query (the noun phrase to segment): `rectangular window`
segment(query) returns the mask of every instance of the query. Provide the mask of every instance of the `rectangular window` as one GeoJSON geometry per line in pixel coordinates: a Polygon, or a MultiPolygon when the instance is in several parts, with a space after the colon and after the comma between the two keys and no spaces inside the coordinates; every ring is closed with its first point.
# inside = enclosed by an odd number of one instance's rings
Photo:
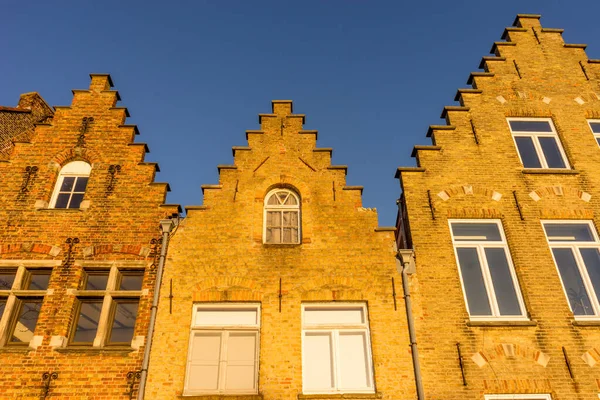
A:
{"type": "Polygon", "coordinates": [[[577,319],[593,318],[597,319],[600,315],[600,242],[595,228],[591,221],[563,221],[542,221],[544,229],[570,308],[577,319]]]}
{"type": "Polygon", "coordinates": [[[450,220],[450,225],[452,238],[461,281],[469,315],[472,320],[504,319],[509,320],[527,320],[524,304],[500,220],[450,220]]]}
{"type": "Polygon", "coordinates": [[[600,145],[600,120],[588,120],[588,122],[595,138],[598,144],[600,145]]]}
{"type": "Polygon", "coordinates": [[[0,333],[0,345],[6,344],[11,345],[28,345],[33,338],[44,297],[48,288],[51,273],[51,269],[30,269],[23,267],[0,269],[0,322],[0,326],[5,328],[0,333]]]}
{"type": "Polygon", "coordinates": [[[303,373],[303,393],[374,393],[374,386],[370,340],[366,305],[362,304],[304,304],[302,308],[302,317],[303,331],[302,335],[303,373]]]}
{"type": "Polygon", "coordinates": [[[77,292],[78,302],[77,315],[71,337],[71,344],[99,347],[106,345],[130,345],[133,338],[142,286],[144,271],[140,270],[121,270],[114,266],[109,269],[85,269],[84,278],[81,284],[82,289],[77,292]]]}
{"type": "Polygon", "coordinates": [[[193,316],[186,369],[185,386],[184,394],[189,395],[214,393],[237,394],[258,394],[258,369],[260,314],[260,306],[256,304],[229,304],[207,304],[195,305],[193,316]]]}
{"type": "Polygon", "coordinates": [[[522,163],[525,168],[541,168],[545,169],[549,168],[568,169],[569,165],[565,154],[554,126],[550,118],[508,118],[508,123],[511,131],[522,163]]]}

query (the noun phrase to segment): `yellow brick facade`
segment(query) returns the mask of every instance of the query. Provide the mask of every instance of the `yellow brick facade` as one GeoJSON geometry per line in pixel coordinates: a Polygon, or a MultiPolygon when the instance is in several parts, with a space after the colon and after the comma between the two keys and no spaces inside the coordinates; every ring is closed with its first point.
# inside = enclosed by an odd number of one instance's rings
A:
{"type": "Polygon", "coordinates": [[[564,44],[560,30],[542,28],[538,16],[519,15],[513,26],[504,30],[503,41],[493,44],[493,56],[482,59],[483,72],[473,73],[470,78],[473,88],[457,92],[460,107],[446,107],[443,114],[448,125],[429,127],[434,146],[415,146],[417,168],[400,168],[397,175],[401,180],[407,216],[402,222],[410,227],[410,240],[405,245],[414,247],[418,272],[411,277],[417,333],[426,399],[478,400],[489,394],[550,394],[553,400],[598,399],[600,376],[599,364],[600,324],[598,320],[581,323],[571,312],[540,221],[547,220],[590,220],[599,231],[600,183],[600,151],[587,120],[600,118],[600,61],[587,59],[584,45],[564,44]],[[448,219],[498,219],[502,223],[529,320],[518,322],[471,322],[466,306],[448,223],[448,219]],[[536,170],[523,168],[507,122],[508,117],[551,117],[571,167],[560,170],[536,170]],[[460,344],[465,382],[459,365],[457,344],[460,344]]]}
{"type": "MultiPolygon", "coordinates": [[[[160,303],[151,355],[146,399],[177,399],[183,394],[193,305],[248,302],[261,305],[258,394],[226,398],[280,400],[341,398],[342,394],[308,396],[303,394],[302,377],[302,329],[301,308],[303,304],[353,302],[367,305],[368,311],[375,385],[374,393],[361,394],[345,393],[343,398],[374,398],[393,399],[414,398],[414,380],[399,276],[395,265],[394,228],[378,228],[376,211],[361,206],[361,187],[349,187],[345,185],[346,166],[331,166],[331,149],[316,148],[317,131],[303,130],[304,115],[293,114],[291,101],[274,101],[272,114],[259,114],[261,131],[247,131],[248,147],[234,147],[234,165],[219,165],[220,177],[218,185],[204,185],[204,205],[187,207],[187,216],[172,235],[160,293],[160,303]],[[301,244],[263,244],[263,205],[266,194],[274,188],[290,188],[301,198],[301,244]],[[394,309],[392,278],[395,278],[397,310],[394,309]]],[[[216,395],[189,398],[215,399],[223,397],[216,395]]]]}

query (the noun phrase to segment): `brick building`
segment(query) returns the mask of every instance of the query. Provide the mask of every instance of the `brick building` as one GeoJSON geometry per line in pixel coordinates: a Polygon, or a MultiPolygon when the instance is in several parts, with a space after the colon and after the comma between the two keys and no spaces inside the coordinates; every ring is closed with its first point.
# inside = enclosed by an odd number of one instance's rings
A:
{"type": "Polygon", "coordinates": [[[203,185],[204,205],[186,207],[187,217],[179,225],[171,241],[160,293],[161,298],[150,362],[145,398],[158,399],[190,398],[195,399],[254,399],[361,399],[413,399],[415,388],[401,289],[395,260],[394,228],[378,228],[376,210],[361,207],[362,187],[345,186],[346,166],[331,165],[332,148],[316,148],[317,131],[303,129],[305,115],[292,113],[292,101],[273,101],[271,114],[259,114],[261,129],[246,132],[248,147],[233,147],[234,165],[219,165],[219,182],[215,185],[203,185]]]}
{"type": "Polygon", "coordinates": [[[110,75],[93,74],[89,90],[75,90],[71,106],[50,108],[37,93],[23,94],[16,108],[0,107],[0,175],[3,179],[0,194],[0,220],[3,226],[0,236],[0,399],[68,398],[73,399],[105,399],[128,398],[127,372],[140,370],[148,326],[155,276],[156,245],[160,245],[161,234],[159,220],[179,214],[179,206],[163,204],[169,185],[153,181],[158,164],[144,162],[147,145],[133,142],[138,128],[125,123],[128,112],[126,108],[117,106],[119,95],[112,87],[110,75]]]}
{"type": "Polygon", "coordinates": [[[442,113],[447,125],[431,125],[427,133],[434,145],[414,147],[417,167],[397,169],[403,192],[398,222],[398,247],[414,248],[417,272],[411,277],[416,329],[426,399],[482,399],[596,400],[600,391],[600,250],[599,228],[600,192],[600,60],[588,60],[582,44],[564,44],[560,29],[542,28],[537,15],[518,15],[513,26],[505,29],[501,42],[493,43],[491,57],[483,57],[480,67],[485,71],[471,73],[468,82],[473,88],[457,90],[456,98],[461,105],[445,107],[442,113]]]}

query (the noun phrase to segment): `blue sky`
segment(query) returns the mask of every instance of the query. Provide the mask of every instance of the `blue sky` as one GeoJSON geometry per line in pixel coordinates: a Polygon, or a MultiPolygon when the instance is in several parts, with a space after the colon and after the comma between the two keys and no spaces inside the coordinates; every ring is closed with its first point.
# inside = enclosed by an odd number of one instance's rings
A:
{"type": "Polygon", "coordinates": [[[167,202],[185,205],[202,204],[200,185],[218,183],[217,164],[232,164],[231,146],[246,146],[244,130],[258,129],[257,114],[270,112],[271,99],[293,99],[295,112],[307,114],[305,129],[319,129],[318,147],[334,147],[333,163],[348,165],[348,185],[364,185],[363,206],[378,208],[380,226],[394,225],[399,184],[393,177],[397,166],[415,165],[410,153],[414,144],[430,144],[425,134],[429,124],[439,124],[442,106],[451,105],[457,88],[465,87],[469,72],[478,70],[479,62],[518,13],[541,13],[543,27],[564,28],[566,43],[588,43],[588,58],[600,58],[600,1],[431,1],[324,0],[282,1],[149,1],[27,2],[3,0],[0,16],[0,105],[15,106],[21,92],[37,91],[52,105],[68,105],[71,101],[71,89],[87,89],[91,72],[109,72],[131,116],[127,122],[138,124],[141,134],[136,140],[149,143],[151,152],[145,160],[159,162],[162,171],[156,180],[170,182],[172,189],[167,202]]]}

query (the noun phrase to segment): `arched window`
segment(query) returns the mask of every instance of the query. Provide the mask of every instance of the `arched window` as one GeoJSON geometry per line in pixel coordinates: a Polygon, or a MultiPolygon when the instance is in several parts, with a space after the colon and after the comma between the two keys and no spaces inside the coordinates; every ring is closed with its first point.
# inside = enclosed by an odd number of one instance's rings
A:
{"type": "Polygon", "coordinates": [[[82,161],[73,161],[63,166],[61,170],[51,198],[50,205],[51,208],[64,208],[75,209],[79,208],[85,192],[91,170],[91,166],[87,163],[82,161]]]}
{"type": "Polygon", "coordinates": [[[269,192],[265,198],[264,209],[264,232],[263,239],[264,243],[275,244],[295,244],[300,243],[300,202],[297,194],[287,189],[276,189],[269,192]]]}

